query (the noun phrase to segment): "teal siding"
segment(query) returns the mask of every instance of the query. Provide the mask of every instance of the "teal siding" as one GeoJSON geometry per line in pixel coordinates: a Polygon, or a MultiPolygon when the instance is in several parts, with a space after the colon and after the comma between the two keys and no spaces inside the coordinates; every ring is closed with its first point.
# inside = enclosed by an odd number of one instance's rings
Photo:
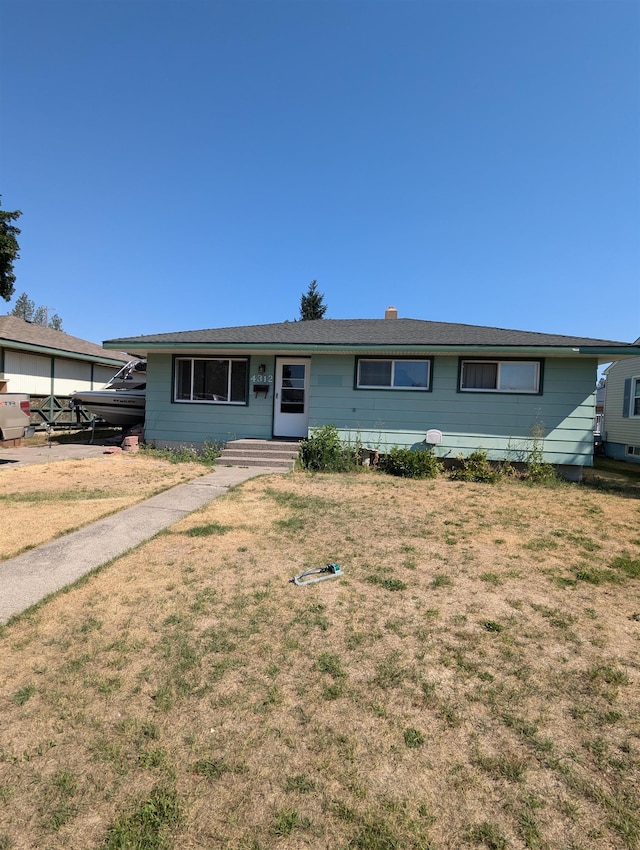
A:
{"type": "Polygon", "coordinates": [[[357,390],[353,388],[354,357],[317,356],[313,358],[310,421],[311,428],[325,424],[335,424],[345,440],[361,440],[364,444],[385,450],[394,445],[409,446],[423,443],[427,429],[435,428],[443,432],[443,441],[436,451],[439,456],[452,458],[483,447],[494,460],[509,457],[516,461],[530,448],[532,434],[538,426],[542,432],[545,459],[556,464],[591,465],[593,449],[592,433],[595,399],[596,361],[573,358],[545,360],[543,395],[516,395],[493,393],[457,393],[458,357],[434,357],[432,392],[373,390],[357,390]]]}
{"type": "MultiPolygon", "coordinates": [[[[273,384],[267,396],[259,395],[255,398],[250,381],[248,405],[173,403],[172,356],[168,354],[158,354],[148,357],[146,416],[145,425],[145,438],[161,446],[168,445],[198,444],[207,440],[224,442],[243,437],[269,439],[272,435],[273,398],[273,384]]],[[[261,356],[249,358],[249,377],[257,372],[260,362],[266,365],[265,375],[274,375],[274,357],[261,356]]]]}
{"type": "MultiPolygon", "coordinates": [[[[452,458],[483,447],[493,459],[511,458],[515,462],[530,448],[533,430],[538,426],[542,432],[545,459],[555,464],[592,465],[593,433],[597,360],[584,358],[546,358],[544,366],[543,395],[516,395],[492,393],[457,393],[458,361],[457,356],[435,356],[433,362],[432,392],[396,390],[358,390],[354,388],[355,356],[313,355],[311,369],[310,428],[328,424],[336,425],[345,440],[361,440],[363,444],[385,450],[393,446],[414,446],[423,443],[427,429],[437,429],[443,432],[443,443],[436,448],[439,456],[452,458]]],[[[175,445],[213,440],[227,441],[241,437],[272,438],[273,384],[268,395],[255,397],[250,385],[248,406],[172,403],[171,369],[172,357],[168,354],[151,354],[148,371],[146,438],[160,445],[175,445]]],[[[265,364],[267,375],[275,375],[275,357],[263,355],[250,358],[250,376],[257,372],[259,362],[265,364]]]]}

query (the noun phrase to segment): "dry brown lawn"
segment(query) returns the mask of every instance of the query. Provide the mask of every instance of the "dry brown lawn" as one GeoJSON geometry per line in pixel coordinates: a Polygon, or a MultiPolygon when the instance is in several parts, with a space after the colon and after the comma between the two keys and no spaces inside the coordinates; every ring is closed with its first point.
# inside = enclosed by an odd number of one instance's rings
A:
{"type": "Polygon", "coordinates": [[[138,455],[120,454],[80,460],[71,460],[21,466],[17,468],[3,468],[0,473],[0,560],[13,556],[27,548],[40,545],[62,534],[129,506],[165,489],[211,471],[200,463],[175,464],[138,455]]]}
{"type": "Polygon", "coordinates": [[[640,500],[574,485],[546,488],[511,481],[493,485],[392,479],[378,474],[320,475],[296,474],[253,479],[0,632],[0,848],[210,848],[214,850],[479,848],[548,848],[558,850],[635,848],[640,841],[640,500]],[[339,562],[345,576],[302,588],[289,583],[292,575],[329,562],[339,562]]]}

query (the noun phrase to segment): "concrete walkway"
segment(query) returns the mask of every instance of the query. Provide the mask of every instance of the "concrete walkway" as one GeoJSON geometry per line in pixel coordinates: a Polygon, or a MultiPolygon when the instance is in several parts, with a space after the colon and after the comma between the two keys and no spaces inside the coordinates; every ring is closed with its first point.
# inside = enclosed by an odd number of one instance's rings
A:
{"type": "MultiPolygon", "coordinates": [[[[121,555],[226,492],[229,488],[259,475],[284,472],[282,468],[254,467],[219,467],[214,472],[172,488],[145,501],[107,517],[16,557],[0,562],[0,623],[25,610],[50,594],[74,582],[87,573],[121,555]]],[[[104,447],[90,447],[97,449],[96,454],[104,451],[104,447]]]]}

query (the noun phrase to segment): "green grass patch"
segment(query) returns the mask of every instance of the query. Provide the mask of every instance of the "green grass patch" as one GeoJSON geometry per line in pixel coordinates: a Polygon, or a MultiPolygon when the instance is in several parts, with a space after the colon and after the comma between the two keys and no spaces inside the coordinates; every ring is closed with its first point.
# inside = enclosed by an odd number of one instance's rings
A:
{"type": "Polygon", "coordinates": [[[499,575],[493,572],[486,572],[480,575],[480,579],[487,584],[494,587],[497,587],[503,584],[504,582],[503,578],[499,575]]]}
{"type": "Polygon", "coordinates": [[[183,532],[186,536],[195,537],[202,537],[218,535],[222,535],[232,530],[232,526],[224,525],[217,522],[207,523],[208,524],[193,527],[183,532]]]}
{"type": "Polygon", "coordinates": [[[407,589],[407,584],[403,581],[387,574],[382,571],[380,571],[372,575],[367,576],[366,581],[371,584],[377,585],[389,591],[401,591],[407,589]]]}
{"type": "Polygon", "coordinates": [[[526,761],[513,754],[505,754],[494,756],[478,753],[475,754],[475,763],[484,771],[494,779],[504,779],[514,782],[519,782],[523,780],[526,768],[526,761]]]}
{"type": "Polygon", "coordinates": [[[468,832],[468,837],[471,843],[478,845],[483,845],[490,850],[507,850],[509,845],[506,837],[500,827],[488,821],[485,821],[471,827],[468,832]]]}
{"type": "Polygon", "coordinates": [[[15,705],[22,706],[36,693],[36,688],[33,684],[29,683],[16,691],[12,697],[12,701],[15,705]]]}
{"type": "Polygon", "coordinates": [[[405,744],[409,749],[413,749],[421,747],[425,742],[425,737],[423,733],[414,728],[408,727],[403,731],[403,736],[405,744]]]}
{"type": "Polygon", "coordinates": [[[274,817],[272,828],[272,833],[276,836],[287,836],[297,830],[308,830],[311,826],[311,820],[307,817],[301,816],[297,810],[293,809],[284,809],[277,812],[274,817]]]}
{"type": "Polygon", "coordinates": [[[443,574],[437,574],[433,579],[430,586],[434,589],[448,587],[453,585],[453,581],[449,575],[443,574]]]}
{"type": "Polygon", "coordinates": [[[346,677],[346,673],[338,656],[330,653],[321,653],[319,657],[316,665],[319,671],[327,674],[338,680],[346,677]]]}
{"type": "Polygon", "coordinates": [[[109,829],[107,837],[100,850],[162,850],[169,850],[173,845],[170,839],[171,830],[180,822],[181,809],[175,788],[159,786],[153,789],[149,796],[133,804],[130,811],[122,814],[109,829]]]}
{"type": "Polygon", "coordinates": [[[231,771],[231,769],[222,757],[217,759],[200,759],[195,762],[193,766],[193,772],[198,775],[214,780],[231,771]]]}
{"type": "Polygon", "coordinates": [[[400,655],[397,651],[393,651],[385,658],[376,665],[376,674],[373,680],[375,684],[384,689],[389,689],[399,687],[405,680],[410,672],[401,664],[400,655]]]}
{"type": "Polygon", "coordinates": [[[611,568],[623,574],[628,578],[636,579],[640,578],[640,558],[633,559],[627,555],[616,557],[611,564],[611,568]]]}
{"type": "Polygon", "coordinates": [[[297,533],[302,531],[306,526],[306,521],[300,517],[294,516],[289,518],[275,521],[274,525],[277,530],[288,533],[297,533]]]}
{"type": "Polygon", "coordinates": [[[297,774],[286,778],[283,784],[283,789],[287,792],[310,793],[316,790],[316,783],[308,778],[303,774],[297,774]]]}
{"type": "Polygon", "coordinates": [[[111,499],[119,496],[126,495],[125,491],[117,490],[108,490],[100,488],[80,488],[75,489],[48,491],[32,491],[21,493],[0,494],[0,502],[9,503],[37,503],[54,501],[59,502],[70,502],[111,499]]]}

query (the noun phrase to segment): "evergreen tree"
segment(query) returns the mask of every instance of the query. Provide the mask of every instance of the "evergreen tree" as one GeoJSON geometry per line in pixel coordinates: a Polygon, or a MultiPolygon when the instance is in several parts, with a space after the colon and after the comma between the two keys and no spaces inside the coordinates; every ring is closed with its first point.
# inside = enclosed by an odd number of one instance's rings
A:
{"type": "Polygon", "coordinates": [[[35,302],[29,299],[26,293],[22,293],[17,299],[12,311],[9,314],[30,322],[34,320],[35,306],[35,302]]]}
{"type": "Polygon", "coordinates": [[[34,301],[28,298],[27,293],[23,293],[17,298],[13,310],[8,314],[18,317],[35,324],[39,324],[57,330],[62,331],[62,320],[60,316],[55,313],[49,318],[49,308],[44,306],[36,306],[34,301]]]}
{"type": "Polygon", "coordinates": [[[312,280],[309,286],[306,294],[302,294],[300,302],[300,321],[322,319],[328,307],[324,303],[324,295],[317,291],[317,280],[312,280]]]}
{"type": "Polygon", "coordinates": [[[16,279],[13,270],[13,262],[19,258],[19,245],[16,237],[21,231],[12,223],[19,218],[22,213],[18,210],[10,212],[0,209],[0,296],[6,301],[10,300],[15,290],[14,284],[16,279]]]}

